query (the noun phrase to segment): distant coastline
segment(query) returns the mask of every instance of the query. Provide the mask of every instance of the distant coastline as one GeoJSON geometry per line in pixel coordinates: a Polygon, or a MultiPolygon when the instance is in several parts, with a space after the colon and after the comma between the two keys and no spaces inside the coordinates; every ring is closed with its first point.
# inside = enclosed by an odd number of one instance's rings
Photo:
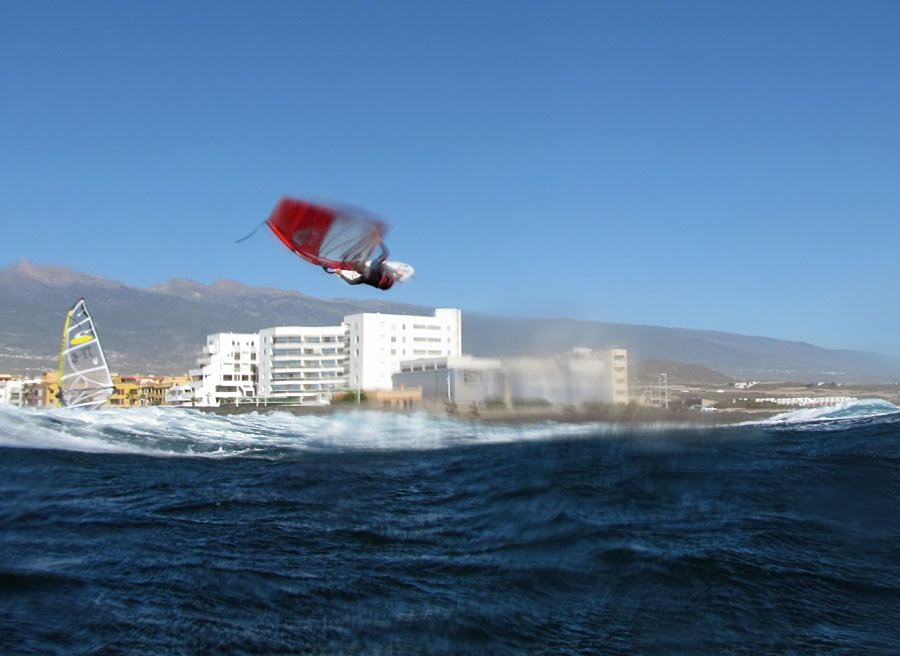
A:
{"type": "Polygon", "coordinates": [[[328,406],[299,406],[295,405],[267,406],[243,405],[193,408],[202,412],[219,415],[283,412],[299,415],[326,415],[357,410],[406,414],[421,412],[434,416],[491,424],[516,425],[548,422],[573,424],[584,423],[603,423],[633,425],[657,424],[678,425],[728,425],[738,423],[763,420],[781,413],[786,410],[776,411],[727,410],[715,412],[704,412],[693,410],[656,408],[631,404],[590,409],[575,408],[564,406],[543,406],[508,408],[454,408],[438,403],[422,403],[406,408],[391,408],[372,403],[357,404],[336,404],[328,406]]]}
{"type": "MultiPolygon", "coordinates": [[[[697,395],[731,406],[709,411],[688,408],[675,402],[668,408],[636,404],[598,404],[591,406],[577,407],[557,405],[479,406],[452,406],[442,401],[424,400],[403,408],[390,408],[374,402],[365,402],[359,405],[348,403],[338,403],[327,406],[271,405],[267,406],[245,405],[195,408],[204,412],[220,415],[279,412],[286,412],[298,415],[322,415],[359,410],[404,413],[425,412],[432,416],[484,423],[509,425],[551,422],[572,424],[585,423],[604,423],[633,426],[659,424],[672,425],[731,425],[739,423],[763,421],[775,416],[800,409],[796,406],[750,408],[741,406],[738,398],[751,395],[748,391],[711,389],[703,390],[695,388],[697,395]]],[[[836,390],[827,387],[811,389],[805,384],[760,384],[757,394],[793,397],[842,395],[850,399],[878,399],[900,406],[900,385],[845,385],[836,390]]]]}

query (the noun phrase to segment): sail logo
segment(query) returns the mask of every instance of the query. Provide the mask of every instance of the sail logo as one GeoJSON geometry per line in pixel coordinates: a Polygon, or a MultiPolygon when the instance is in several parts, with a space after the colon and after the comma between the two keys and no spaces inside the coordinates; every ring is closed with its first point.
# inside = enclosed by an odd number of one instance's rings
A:
{"type": "Polygon", "coordinates": [[[81,334],[83,335],[77,336],[70,340],[70,345],[79,345],[91,341],[93,338],[93,336],[89,334],[81,334]]]}

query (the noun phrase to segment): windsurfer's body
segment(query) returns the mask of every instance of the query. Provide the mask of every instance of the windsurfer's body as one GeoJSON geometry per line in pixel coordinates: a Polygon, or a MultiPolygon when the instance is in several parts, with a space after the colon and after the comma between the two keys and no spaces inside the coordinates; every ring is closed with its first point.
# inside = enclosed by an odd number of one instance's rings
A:
{"type": "Polygon", "coordinates": [[[384,265],[388,254],[386,247],[381,243],[381,255],[376,259],[361,263],[352,270],[346,270],[340,269],[335,271],[344,281],[351,285],[366,284],[382,290],[387,290],[393,285],[397,278],[396,271],[384,265]]]}

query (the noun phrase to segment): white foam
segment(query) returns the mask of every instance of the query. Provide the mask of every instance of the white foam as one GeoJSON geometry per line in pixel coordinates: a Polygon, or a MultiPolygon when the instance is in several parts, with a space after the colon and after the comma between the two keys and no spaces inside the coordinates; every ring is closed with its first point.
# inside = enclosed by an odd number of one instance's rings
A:
{"type": "MultiPolygon", "coordinates": [[[[547,422],[533,424],[497,425],[433,416],[423,412],[402,413],[356,410],[307,415],[278,412],[220,415],[179,408],[102,409],[95,411],[75,411],[67,409],[22,409],[0,406],[0,447],[20,447],[104,453],[122,453],[167,456],[230,457],[244,455],[278,457],[285,452],[323,452],[369,450],[427,450],[469,445],[632,434],[639,433],[648,437],[688,428],[665,424],[636,426],[596,423],[571,424],[547,422]]],[[[900,413],[900,407],[879,399],[864,399],[833,406],[799,410],[781,414],[759,423],[763,425],[789,425],[841,420],[854,420],[900,413]]]]}
{"type": "Polygon", "coordinates": [[[801,409],[779,414],[762,422],[764,424],[791,424],[845,420],[854,420],[877,417],[900,413],[900,407],[894,404],[879,398],[871,398],[869,399],[849,400],[833,405],[801,409]]]}
{"type": "Polygon", "coordinates": [[[395,413],[362,410],[306,415],[281,412],[216,415],[193,410],[168,408],[101,409],[90,413],[63,409],[31,409],[1,408],[0,413],[0,446],[71,450],[90,452],[137,453],[152,455],[222,457],[248,454],[271,455],[281,450],[302,451],[389,450],[428,450],[468,444],[485,444],[584,436],[619,431],[615,426],[598,424],[575,424],[489,425],[429,415],[423,412],[395,413]]]}

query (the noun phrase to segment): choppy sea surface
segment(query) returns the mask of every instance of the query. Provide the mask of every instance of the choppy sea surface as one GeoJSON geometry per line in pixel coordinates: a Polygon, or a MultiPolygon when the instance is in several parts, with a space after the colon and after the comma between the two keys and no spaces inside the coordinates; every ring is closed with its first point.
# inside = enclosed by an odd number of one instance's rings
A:
{"type": "Polygon", "coordinates": [[[96,411],[0,409],[0,654],[900,654],[900,408],[883,401],[865,400],[834,408],[788,413],[763,423],[722,427],[535,424],[499,427],[412,414],[358,412],[313,417],[281,413],[217,416],[176,408],[96,411]]]}

